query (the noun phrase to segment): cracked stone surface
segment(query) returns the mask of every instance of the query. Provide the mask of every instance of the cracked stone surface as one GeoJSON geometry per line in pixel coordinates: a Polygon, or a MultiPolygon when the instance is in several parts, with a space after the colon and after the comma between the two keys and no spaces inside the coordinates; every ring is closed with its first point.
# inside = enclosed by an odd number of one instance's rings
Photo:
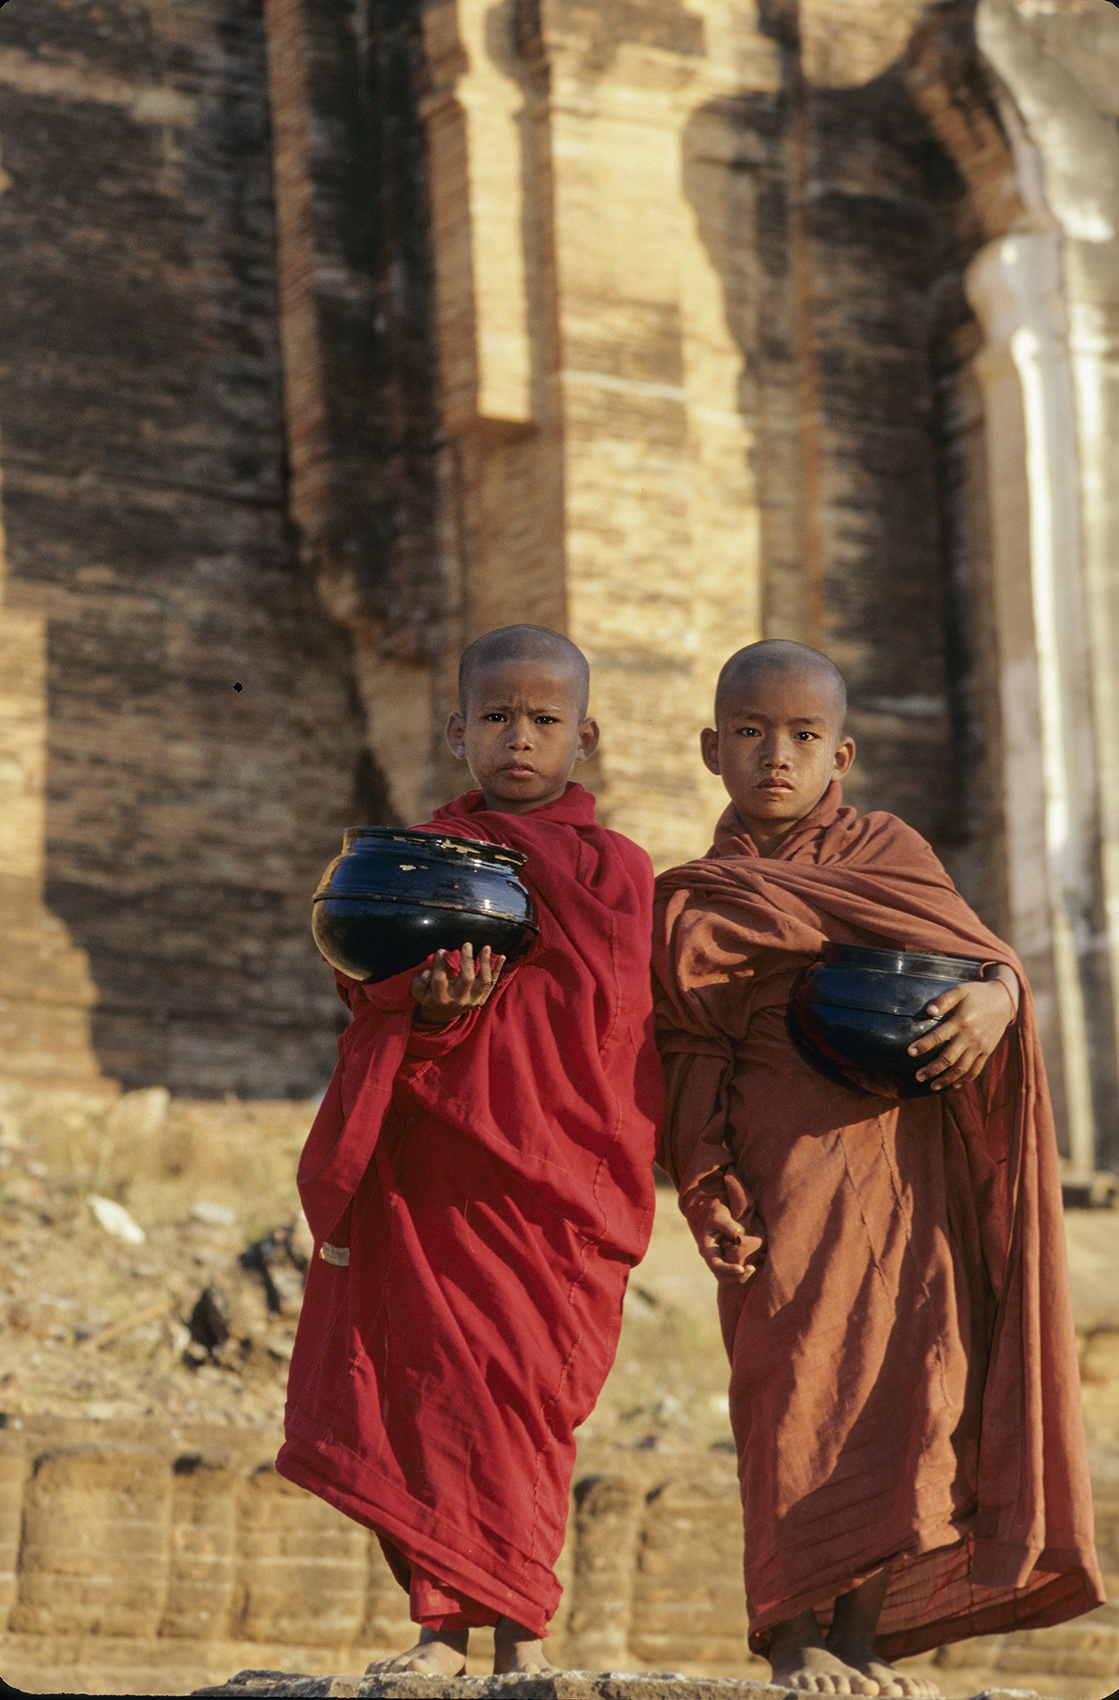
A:
{"type": "MultiPolygon", "coordinates": [[[[741,1700],[782,1700],[795,1694],[785,1687],[745,1680],[691,1678],[675,1674],[564,1672],[553,1675],[469,1677],[445,1678],[405,1674],[390,1676],[303,1676],[245,1669],[220,1686],[195,1690],[195,1696],[246,1696],[311,1697],[333,1700],[351,1697],[373,1700],[493,1700],[606,1700],[741,1700]]],[[[969,1700],[1036,1700],[1035,1691],[1015,1688],[989,1688],[969,1700]]]]}

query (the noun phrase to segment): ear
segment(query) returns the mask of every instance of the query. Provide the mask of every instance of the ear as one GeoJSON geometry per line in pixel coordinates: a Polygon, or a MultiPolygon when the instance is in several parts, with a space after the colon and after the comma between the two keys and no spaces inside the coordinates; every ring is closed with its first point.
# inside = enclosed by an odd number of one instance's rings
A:
{"type": "Polygon", "coordinates": [[[840,737],[836,747],[833,765],[833,776],[838,778],[843,776],[850,768],[855,758],[856,748],[854,740],[848,736],[840,737]]]}
{"type": "Polygon", "coordinates": [[[600,730],[595,719],[587,718],[581,724],[579,730],[579,741],[576,757],[577,761],[586,760],[594,754],[598,746],[600,738],[600,730]]]}
{"type": "Polygon", "coordinates": [[[460,760],[466,760],[466,752],[464,740],[466,727],[463,715],[457,709],[449,717],[446,729],[446,736],[448,744],[453,754],[460,760]]]}
{"type": "Polygon", "coordinates": [[[705,767],[712,773],[718,775],[720,771],[718,748],[718,732],[713,728],[704,728],[700,734],[701,756],[705,767]]]}

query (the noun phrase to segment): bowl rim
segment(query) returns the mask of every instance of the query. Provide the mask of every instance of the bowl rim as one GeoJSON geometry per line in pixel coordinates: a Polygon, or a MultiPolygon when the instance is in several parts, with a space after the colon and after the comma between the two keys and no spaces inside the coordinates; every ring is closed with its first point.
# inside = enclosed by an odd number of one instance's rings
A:
{"type": "Polygon", "coordinates": [[[817,965],[843,967],[907,978],[960,981],[979,979],[988,959],[948,955],[918,949],[877,947],[829,940],[823,947],[817,960],[817,965]]]}
{"type": "Polygon", "coordinates": [[[528,861],[527,854],[513,847],[447,833],[388,827],[352,827],[344,829],[342,856],[351,850],[356,842],[363,839],[375,839],[388,842],[397,842],[414,849],[434,849],[480,860],[493,860],[518,869],[528,861]]]}

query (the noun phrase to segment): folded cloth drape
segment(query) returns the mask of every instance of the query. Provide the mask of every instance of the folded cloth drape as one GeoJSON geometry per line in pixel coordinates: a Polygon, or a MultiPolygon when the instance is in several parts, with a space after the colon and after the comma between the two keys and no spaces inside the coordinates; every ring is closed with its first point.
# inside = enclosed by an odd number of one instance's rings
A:
{"type": "Polygon", "coordinates": [[[348,1265],[314,1260],[291,1364],[285,1441],[277,1469],[381,1534],[407,1562],[448,1589],[543,1634],[560,1596],[553,1568],[565,1531],[576,1426],[589,1414],[614,1359],[627,1274],[646,1247],[653,1215],[652,1161],[664,1087],[653,1041],[648,967],[653,871],[643,850],[596,824],[591,795],[572,784],[560,801],[522,816],[490,812],[476,791],[438,810],[429,827],[515,847],[529,856],[521,876],[534,892],[541,932],[528,954],[506,968],[488,1004],[437,1030],[412,1026],[411,972],[376,986],[338,981],[355,1018],[341,1038],[339,1065],[305,1148],[298,1179],[315,1242],[350,1248],[348,1265]]]}
{"type": "Polygon", "coordinates": [[[901,1656],[971,1635],[1059,1622],[1095,1606],[1104,1596],[1096,1559],[1054,1132],[1031,997],[1015,955],[976,918],[922,838],[891,814],[856,816],[834,783],[816,808],[764,859],[728,808],[707,857],[659,877],[654,948],[657,1026],[669,1091],[661,1159],[684,1195],[719,1189],[723,1174],[734,1178],[733,1209],[766,1254],[749,1285],[719,1288],[745,1523],[745,1567],[752,1645],[764,1652],[772,1626],[811,1606],[828,1621],[833,1600],[889,1561],[894,1565],[878,1638],[884,1657],[901,1656]],[[1024,985],[1019,1016],[976,1084],[908,1102],[872,1097],[833,1083],[806,1064],[788,1038],[785,1017],[792,981],[827,940],[923,949],[1011,963],[1024,985]]]}

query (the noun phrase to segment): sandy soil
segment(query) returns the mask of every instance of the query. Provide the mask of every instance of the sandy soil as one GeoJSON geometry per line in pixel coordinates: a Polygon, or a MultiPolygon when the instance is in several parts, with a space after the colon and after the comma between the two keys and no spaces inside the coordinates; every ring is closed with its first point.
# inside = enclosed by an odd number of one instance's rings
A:
{"type": "MultiPolygon", "coordinates": [[[[5,1327],[0,1369],[0,1412],[120,1417],[155,1416],[278,1429],[309,1241],[293,1182],[298,1154],[316,1106],[303,1103],[173,1102],[158,1088],[113,1100],[74,1092],[43,1093],[0,1082],[0,1321],[5,1327]],[[98,1220],[98,1198],[122,1207],[142,1238],[131,1242],[98,1220]]],[[[586,1434],[648,1447],[729,1445],[724,1362],[714,1310],[714,1289],[669,1191],[663,1191],[652,1252],[631,1281],[618,1363],[586,1434]]]]}
{"type": "MultiPolygon", "coordinates": [[[[316,1106],[310,1103],[174,1102],[159,1088],[116,1098],[69,1092],[36,1092],[0,1081],[0,1324],[5,1325],[0,1374],[0,1412],[211,1421],[279,1431],[286,1376],[310,1244],[294,1185],[297,1157],[316,1106]],[[133,1243],[102,1223],[108,1214],[98,1198],[123,1208],[134,1225],[133,1243]]],[[[725,1364],[715,1313],[715,1291],[669,1189],[663,1189],[650,1253],[631,1279],[617,1364],[584,1433],[589,1438],[649,1448],[730,1447],[725,1364]]],[[[1066,1216],[1093,1465],[1098,1477],[1119,1478],[1119,1212],[1070,1210],[1066,1216]]]]}

